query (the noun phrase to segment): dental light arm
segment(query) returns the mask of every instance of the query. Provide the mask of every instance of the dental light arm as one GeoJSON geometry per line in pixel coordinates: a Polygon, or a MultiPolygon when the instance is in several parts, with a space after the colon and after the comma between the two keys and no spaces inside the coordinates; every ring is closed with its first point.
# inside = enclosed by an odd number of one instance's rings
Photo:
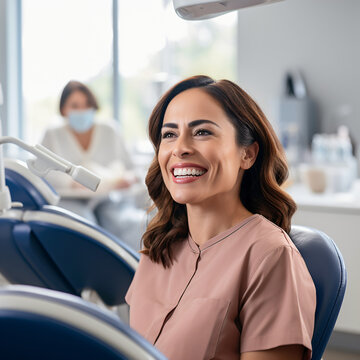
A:
{"type": "MultiPolygon", "coordinates": [[[[100,178],[95,174],[81,166],[77,166],[57,155],[41,145],[31,146],[17,138],[5,136],[6,137],[0,137],[0,145],[7,143],[11,143],[16,145],[33,154],[37,158],[27,160],[28,167],[32,172],[38,176],[43,177],[51,170],[57,170],[66,173],[79,183],[93,191],[96,190],[100,182],[100,178]]],[[[9,190],[5,185],[5,176],[2,153],[2,149],[0,146],[0,212],[11,208],[11,200],[9,190]]]]}
{"type": "Polygon", "coordinates": [[[30,170],[39,176],[43,177],[45,175],[51,170],[58,170],[66,173],[70,175],[74,180],[95,192],[100,182],[100,178],[97,175],[83,167],[75,165],[55,154],[45,147],[41,145],[37,145],[31,149],[35,151],[31,152],[39,158],[28,160],[27,164],[30,170]]]}
{"type": "Polygon", "coordinates": [[[93,191],[96,190],[100,182],[100,178],[95,174],[81,166],[77,166],[57,155],[41,145],[31,146],[16,138],[10,137],[2,137],[0,140],[0,145],[6,143],[12,143],[22,148],[36,156],[36,158],[34,159],[27,160],[27,164],[30,170],[38,176],[43,177],[51,170],[57,170],[68,174],[76,181],[93,191]]]}

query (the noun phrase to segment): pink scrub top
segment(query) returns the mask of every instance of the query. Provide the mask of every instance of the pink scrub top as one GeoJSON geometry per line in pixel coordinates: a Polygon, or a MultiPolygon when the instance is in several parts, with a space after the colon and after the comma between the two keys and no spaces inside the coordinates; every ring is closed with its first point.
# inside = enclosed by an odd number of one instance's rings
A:
{"type": "Polygon", "coordinates": [[[142,255],[139,266],[125,299],[130,306],[130,326],[143,336],[171,360],[231,359],[239,359],[240,353],[270,349],[284,345],[301,344],[307,348],[304,359],[310,359],[316,300],[315,287],[303,259],[297,249],[284,231],[261,215],[255,214],[233,227],[215,236],[199,247],[190,236],[185,240],[174,245],[175,260],[172,266],[166,269],[161,264],[153,263],[147,255],[142,255]]]}

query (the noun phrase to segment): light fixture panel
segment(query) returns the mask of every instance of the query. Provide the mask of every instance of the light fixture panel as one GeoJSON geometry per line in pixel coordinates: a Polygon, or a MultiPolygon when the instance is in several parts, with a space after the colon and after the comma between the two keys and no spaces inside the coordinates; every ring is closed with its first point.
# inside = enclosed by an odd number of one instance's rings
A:
{"type": "Polygon", "coordinates": [[[188,20],[200,20],[212,18],[232,11],[247,7],[263,4],[271,3],[280,1],[282,0],[225,0],[221,1],[217,0],[173,0],[174,8],[177,14],[182,18],[188,20]]]}

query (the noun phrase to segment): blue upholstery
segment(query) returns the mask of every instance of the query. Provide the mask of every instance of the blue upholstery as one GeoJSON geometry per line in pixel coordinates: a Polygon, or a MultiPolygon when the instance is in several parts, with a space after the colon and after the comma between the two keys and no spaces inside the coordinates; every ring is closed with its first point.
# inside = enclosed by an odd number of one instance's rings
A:
{"type": "Polygon", "coordinates": [[[44,205],[48,204],[44,197],[32,186],[30,182],[14,171],[9,169],[5,169],[6,179],[6,184],[9,188],[11,194],[12,200],[18,202],[22,202],[25,207],[29,209],[40,209],[44,205]]]}
{"type": "Polygon", "coordinates": [[[29,227],[21,219],[22,212],[18,211],[19,219],[4,216],[0,216],[0,230],[1,234],[0,251],[0,272],[10,283],[37,286],[73,293],[73,290],[58,270],[32,233],[29,227]]]}
{"type": "Polygon", "coordinates": [[[5,159],[5,180],[6,184],[9,188],[13,202],[21,202],[24,208],[35,210],[41,209],[45,205],[55,205],[59,200],[59,196],[49,183],[45,180],[36,176],[29,171],[24,163],[15,160],[5,159]]]}
{"type": "Polygon", "coordinates": [[[35,211],[21,210],[11,210],[0,216],[0,230],[2,237],[0,244],[0,271],[10,283],[39,286],[80,296],[83,290],[88,289],[96,291],[103,301],[110,306],[118,305],[124,303],[124,298],[135,272],[139,259],[138,254],[113,236],[100,228],[73,214],[55,206],[35,211]]]}
{"type": "Polygon", "coordinates": [[[304,259],[316,287],[317,303],[315,317],[315,324],[312,342],[313,351],[312,360],[320,360],[334,327],[343,299],[345,293],[347,277],[343,258],[339,250],[333,241],[327,235],[320,231],[302,226],[292,226],[290,237],[298,249],[304,259]]]}
{"type": "Polygon", "coordinates": [[[18,359],[55,360],[59,359],[110,360],[134,359],[143,360],[167,360],[164,356],[142,337],[116,317],[113,313],[103,310],[75,296],[29,286],[11,286],[0,290],[0,337],[1,341],[0,354],[0,359],[18,359]]]}
{"type": "Polygon", "coordinates": [[[32,174],[28,174],[29,170],[16,164],[18,171],[11,169],[6,169],[6,178],[13,200],[19,201],[24,204],[23,208],[9,210],[0,216],[0,231],[1,235],[0,250],[0,271],[9,282],[17,284],[32,285],[65,292],[80,296],[83,290],[95,290],[106,305],[112,306],[121,304],[125,302],[124,298],[135,272],[139,259],[139,254],[111,234],[101,228],[74,214],[58,207],[49,205],[43,193],[51,200],[52,194],[43,181],[39,186],[39,179],[32,174]]]}

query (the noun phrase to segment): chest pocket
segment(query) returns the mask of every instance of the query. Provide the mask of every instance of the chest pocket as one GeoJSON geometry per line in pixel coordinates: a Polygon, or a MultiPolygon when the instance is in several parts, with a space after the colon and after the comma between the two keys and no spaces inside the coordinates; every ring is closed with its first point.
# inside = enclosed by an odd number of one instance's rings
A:
{"type": "Polygon", "coordinates": [[[195,359],[199,360],[204,359],[208,360],[214,357],[219,338],[222,328],[229,306],[230,302],[222,299],[204,298],[198,298],[185,302],[177,307],[171,317],[165,325],[159,338],[155,345],[162,352],[171,360],[195,359]]]}

